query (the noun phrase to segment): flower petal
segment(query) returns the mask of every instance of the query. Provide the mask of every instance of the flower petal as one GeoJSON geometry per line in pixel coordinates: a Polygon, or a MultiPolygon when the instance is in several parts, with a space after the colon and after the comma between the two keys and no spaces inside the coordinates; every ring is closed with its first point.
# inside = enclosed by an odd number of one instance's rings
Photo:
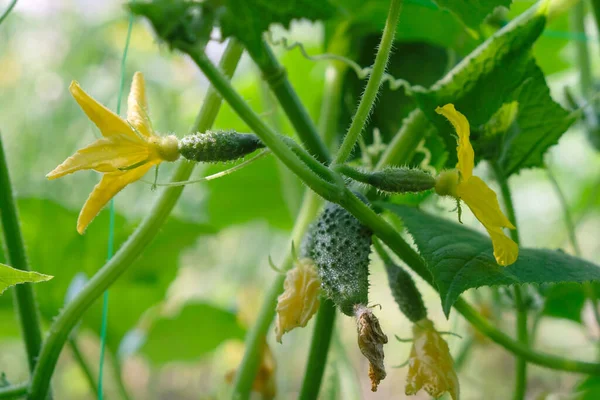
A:
{"type": "Polygon", "coordinates": [[[453,400],[458,400],[460,391],[459,383],[457,375],[454,369],[454,363],[450,354],[447,343],[435,329],[433,324],[429,319],[424,319],[413,324],[413,344],[410,355],[405,394],[410,395],[414,395],[422,388],[434,398],[440,397],[443,393],[448,392],[453,400]]]}
{"type": "Polygon", "coordinates": [[[491,238],[494,250],[494,257],[499,265],[506,266],[513,264],[518,259],[519,249],[517,243],[505,235],[501,228],[495,227],[493,228],[485,227],[491,238]]]}
{"type": "Polygon", "coordinates": [[[466,180],[471,177],[474,166],[474,152],[469,138],[470,136],[470,127],[467,118],[461,113],[456,110],[453,104],[447,104],[442,107],[437,107],[435,111],[448,119],[448,120],[454,127],[458,136],[458,141],[457,154],[458,158],[457,169],[460,171],[462,179],[466,180]]]}
{"type": "Polygon", "coordinates": [[[135,169],[104,174],[100,182],[94,188],[83,207],[79,215],[77,223],[77,230],[81,235],[90,223],[107,203],[120,191],[129,184],[139,179],[148,172],[150,168],[159,162],[150,162],[135,169]]]}
{"type": "Polygon", "coordinates": [[[486,183],[477,176],[473,176],[468,180],[460,182],[457,188],[457,193],[462,200],[466,203],[481,223],[486,226],[491,226],[504,227],[514,229],[513,225],[504,214],[501,210],[496,194],[492,189],[488,187],[486,183]]]}
{"type": "Polygon", "coordinates": [[[80,87],[78,82],[74,81],[70,85],[69,90],[74,98],[88,117],[99,129],[104,137],[109,137],[116,134],[121,134],[137,136],[128,124],[116,114],[111,111],[106,107],[97,101],[88,94],[80,87]]]}
{"type": "Polygon", "coordinates": [[[50,180],[59,178],[68,174],[81,170],[93,169],[100,172],[115,172],[120,168],[124,168],[146,160],[150,160],[151,153],[149,147],[143,142],[133,141],[127,136],[119,135],[108,138],[99,139],[90,145],[79,150],[45,176],[50,180]]]}
{"type": "Polygon", "coordinates": [[[459,183],[457,190],[458,195],[467,205],[476,217],[484,226],[490,235],[494,248],[494,255],[498,264],[506,266],[514,263],[518,256],[518,245],[504,234],[502,228],[516,229],[501,210],[499,204],[497,197],[494,191],[488,187],[486,183],[476,176],[472,176],[469,180],[459,183]]]}
{"type": "Polygon", "coordinates": [[[148,115],[148,109],[145,91],[145,83],[143,75],[141,72],[136,72],[134,75],[128,99],[128,103],[127,120],[137,129],[139,133],[146,137],[153,135],[152,125],[148,115]]]}

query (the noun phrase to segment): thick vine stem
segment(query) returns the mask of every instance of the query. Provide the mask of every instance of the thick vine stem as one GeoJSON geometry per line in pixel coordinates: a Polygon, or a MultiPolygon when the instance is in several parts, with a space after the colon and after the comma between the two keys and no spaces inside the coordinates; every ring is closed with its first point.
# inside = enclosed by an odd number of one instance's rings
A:
{"type": "Polygon", "coordinates": [[[329,162],[330,158],[329,153],[326,147],[308,113],[289,82],[285,68],[280,64],[267,43],[263,39],[261,47],[256,49],[252,48],[248,49],[248,52],[261,71],[264,79],[278,100],[282,108],[292,124],[299,137],[311,153],[315,155],[318,160],[322,162],[329,162]]]}
{"type": "MultiPolygon", "coordinates": [[[[505,175],[498,163],[492,163],[496,178],[500,186],[503,200],[507,213],[507,217],[516,228],[509,231],[513,241],[519,245],[520,240],[516,218],[510,188],[505,175]]],[[[520,343],[526,346],[529,345],[527,312],[527,308],[525,304],[522,291],[520,286],[514,285],[514,295],[515,305],[517,309],[517,337],[520,343]]],[[[522,400],[525,398],[527,386],[527,360],[523,357],[518,357],[515,372],[515,386],[513,400],[522,400]]]]}
{"type": "MultiPolygon", "coordinates": [[[[6,155],[2,141],[0,136],[0,215],[2,223],[4,242],[8,263],[14,268],[25,271],[30,271],[29,263],[27,257],[12,186],[10,179],[6,155]]],[[[42,333],[37,303],[32,283],[26,283],[13,287],[15,306],[19,316],[19,321],[27,355],[29,370],[33,371],[42,346],[42,333]]]]}
{"type": "Polygon", "coordinates": [[[318,398],[322,380],[327,362],[327,358],[334,328],[337,309],[331,300],[324,299],[317,314],[306,368],[300,393],[297,399],[304,400],[312,400],[318,398]]]}
{"type": "Polygon", "coordinates": [[[364,127],[366,121],[372,110],[387,65],[393,42],[402,4],[402,0],[392,0],[391,3],[382,37],[380,42],[372,71],[348,131],[333,162],[334,165],[344,163],[350,155],[364,127]]]}
{"type": "MultiPolygon", "coordinates": [[[[74,326],[85,312],[102,294],[108,287],[122,275],[156,235],[166,220],[182,192],[184,187],[167,187],[149,213],[136,230],[122,246],[112,259],[105,264],[92,278],[84,288],[63,310],[53,323],[47,338],[42,348],[38,363],[34,371],[27,399],[34,400],[43,399],[49,388],[49,383],[62,348],[74,326]]],[[[212,89],[208,92],[192,132],[198,131],[203,132],[210,129],[219,111],[222,100],[218,93],[212,89]]],[[[230,41],[221,61],[224,76],[231,77],[236,68],[244,48],[235,41],[230,41]]],[[[171,181],[183,181],[188,179],[193,170],[194,163],[182,162],[178,167],[173,176],[171,181]]]]}

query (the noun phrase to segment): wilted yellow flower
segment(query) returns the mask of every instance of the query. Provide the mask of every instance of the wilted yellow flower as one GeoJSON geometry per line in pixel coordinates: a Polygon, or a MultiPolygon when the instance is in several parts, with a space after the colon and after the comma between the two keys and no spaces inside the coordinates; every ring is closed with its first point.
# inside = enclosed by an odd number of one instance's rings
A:
{"type": "Polygon", "coordinates": [[[422,387],[430,395],[435,398],[440,397],[443,393],[448,392],[453,400],[458,400],[460,391],[458,378],[453,366],[453,361],[447,343],[435,329],[432,321],[425,318],[414,324],[413,329],[413,345],[411,351],[409,362],[409,368],[407,376],[407,383],[405,391],[406,395],[415,395],[422,387]]]}
{"type": "Polygon", "coordinates": [[[127,185],[139,179],[154,166],[164,161],[175,161],[179,158],[178,141],[175,136],[159,137],[153,130],[148,114],[143,73],[135,72],[128,100],[127,119],[123,119],[98,102],[80,88],[78,83],[73,81],[68,89],[87,116],[99,129],[103,137],[90,145],[79,150],[47,175],[47,179],[55,179],[80,170],[91,169],[103,173],[101,181],[95,187],[81,210],[77,223],[77,230],[81,235],[93,219],[108,202],[113,197],[127,185]]]}
{"type": "Polygon", "coordinates": [[[313,259],[305,258],[300,260],[296,263],[295,267],[288,271],[284,283],[284,292],[279,296],[277,305],[276,336],[277,341],[281,343],[283,334],[297,327],[304,327],[316,312],[319,306],[320,285],[321,283],[313,259]]]}
{"type": "Polygon", "coordinates": [[[358,344],[361,352],[369,361],[369,377],[372,385],[371,389],[373,392],[377,391],[379,383],[386,377],[386,373],[384,365],[384,354],[383,345],[388,342],[388,338],[383,332],[376,316],[372,313],[371,309],[363,305],[356,305],[355,312],[357,324],[358,344]]]}
{"type": "Polygon", "coordinates": [[[446,104],[445,106],[436,108],[436,112],[446,117],[456,130],[458,137],[458,143],[457,152],[458,156],[457,171],[448,171],[443,173],[438,177],[435,189],[439,195],[450,195],[465,202],[479,221],[483,224],[490,236],[494,247],[494,255],[498,264],[506,266],[515,262],[518,256],[519,249],[517,244],[503,233],[502,228],[516,229],[501,210],[497,197],[493,190],[489,188],[485,182],[472,174],[474,167],[474,152],[470,140],[470,128],[469,123],[465,116],[456,110],[453,104],[446,104]]]}

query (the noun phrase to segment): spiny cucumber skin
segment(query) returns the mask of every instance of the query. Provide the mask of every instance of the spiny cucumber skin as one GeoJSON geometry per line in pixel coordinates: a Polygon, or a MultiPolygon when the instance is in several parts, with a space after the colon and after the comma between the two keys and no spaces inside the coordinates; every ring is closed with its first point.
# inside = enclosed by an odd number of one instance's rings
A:
{"type": "Polygon", "coordinates": [[[391,168],[370,174],[368,183],[381,191],[400,193],[409,192],[419,192],[431,189],[435,186],[436,180],[432,175],[419,169],[399,168],[391,168]]]}
{"type": "Polygon", "coordinates": [[[343,208],[336,204],[328,203],[316,223],[313,233],[312,258],[317,266],[324,292],[340,309],[343,313],[349,316],[354,316],[354,305],[368,305],[368,271],[372,232],[347,211],[343,208]]]}
{"type": "Polygon", "coordinates": [[[179,151],[182,156],[190,161],[203,162],[223,162],[236,160],[261,148],[265,147],[259,138],[253,134],[241,134],[234,131],[208,131],[202,134],[197,134],[185,136],[179,143],[179,151]]]}
{"type": "Polygon", "coordinates": [[[385,263],[389,283],[392,294],[398,305],[401,311],[411,322],[415,323],[427,317],[427,311],[421,296],[410,274],[398,265],[385,263]]]}

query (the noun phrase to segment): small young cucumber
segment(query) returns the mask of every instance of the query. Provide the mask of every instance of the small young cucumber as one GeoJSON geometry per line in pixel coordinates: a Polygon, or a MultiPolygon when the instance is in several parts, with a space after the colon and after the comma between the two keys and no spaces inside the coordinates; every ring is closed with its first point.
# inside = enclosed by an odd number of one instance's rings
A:
{"type": "Polygon", "coordinates": [[[241,134],[234,131],[208,131],[202,134],[197,134],[185,136],[179,143],[179,151],[182,156],[190,161],[203,162],[223,162],[236,160],[261,148],[265,147],[259,138],[253,134],[241,134]]]}
{"type": "Polygon", "coordinates": [[[372,232],[341,206],[332,203],[328,203],[311,231],[312,241],[312,257],[318,269],[323,291],[340,309],[343,313],[349,316],[355,316],[355,306],[368,304],[368,271],[372,232]]]}
{"type": "Polygon", "coordinates": [[[362,171],[346,165],[336,167],[339,172],[355,180],[372,186],[377,189],[386,192],[398,193],[417,192],[425,191],[434,188],[437,180],[430,174],[420,169],[395,167],[385,169],[381,171],[374,172],[362,171]]]}
{"type": "Polygon", "coordinates": [[[427,317],[427,311],[419,291],[416,286],[414,281],[408,272],[407,272],[399,266],[391,262],[386,262],[385,265],[388,277],[389,284],[392,294],[398,305],[401,311],[411,322],[415,323],[427,317]]]}

